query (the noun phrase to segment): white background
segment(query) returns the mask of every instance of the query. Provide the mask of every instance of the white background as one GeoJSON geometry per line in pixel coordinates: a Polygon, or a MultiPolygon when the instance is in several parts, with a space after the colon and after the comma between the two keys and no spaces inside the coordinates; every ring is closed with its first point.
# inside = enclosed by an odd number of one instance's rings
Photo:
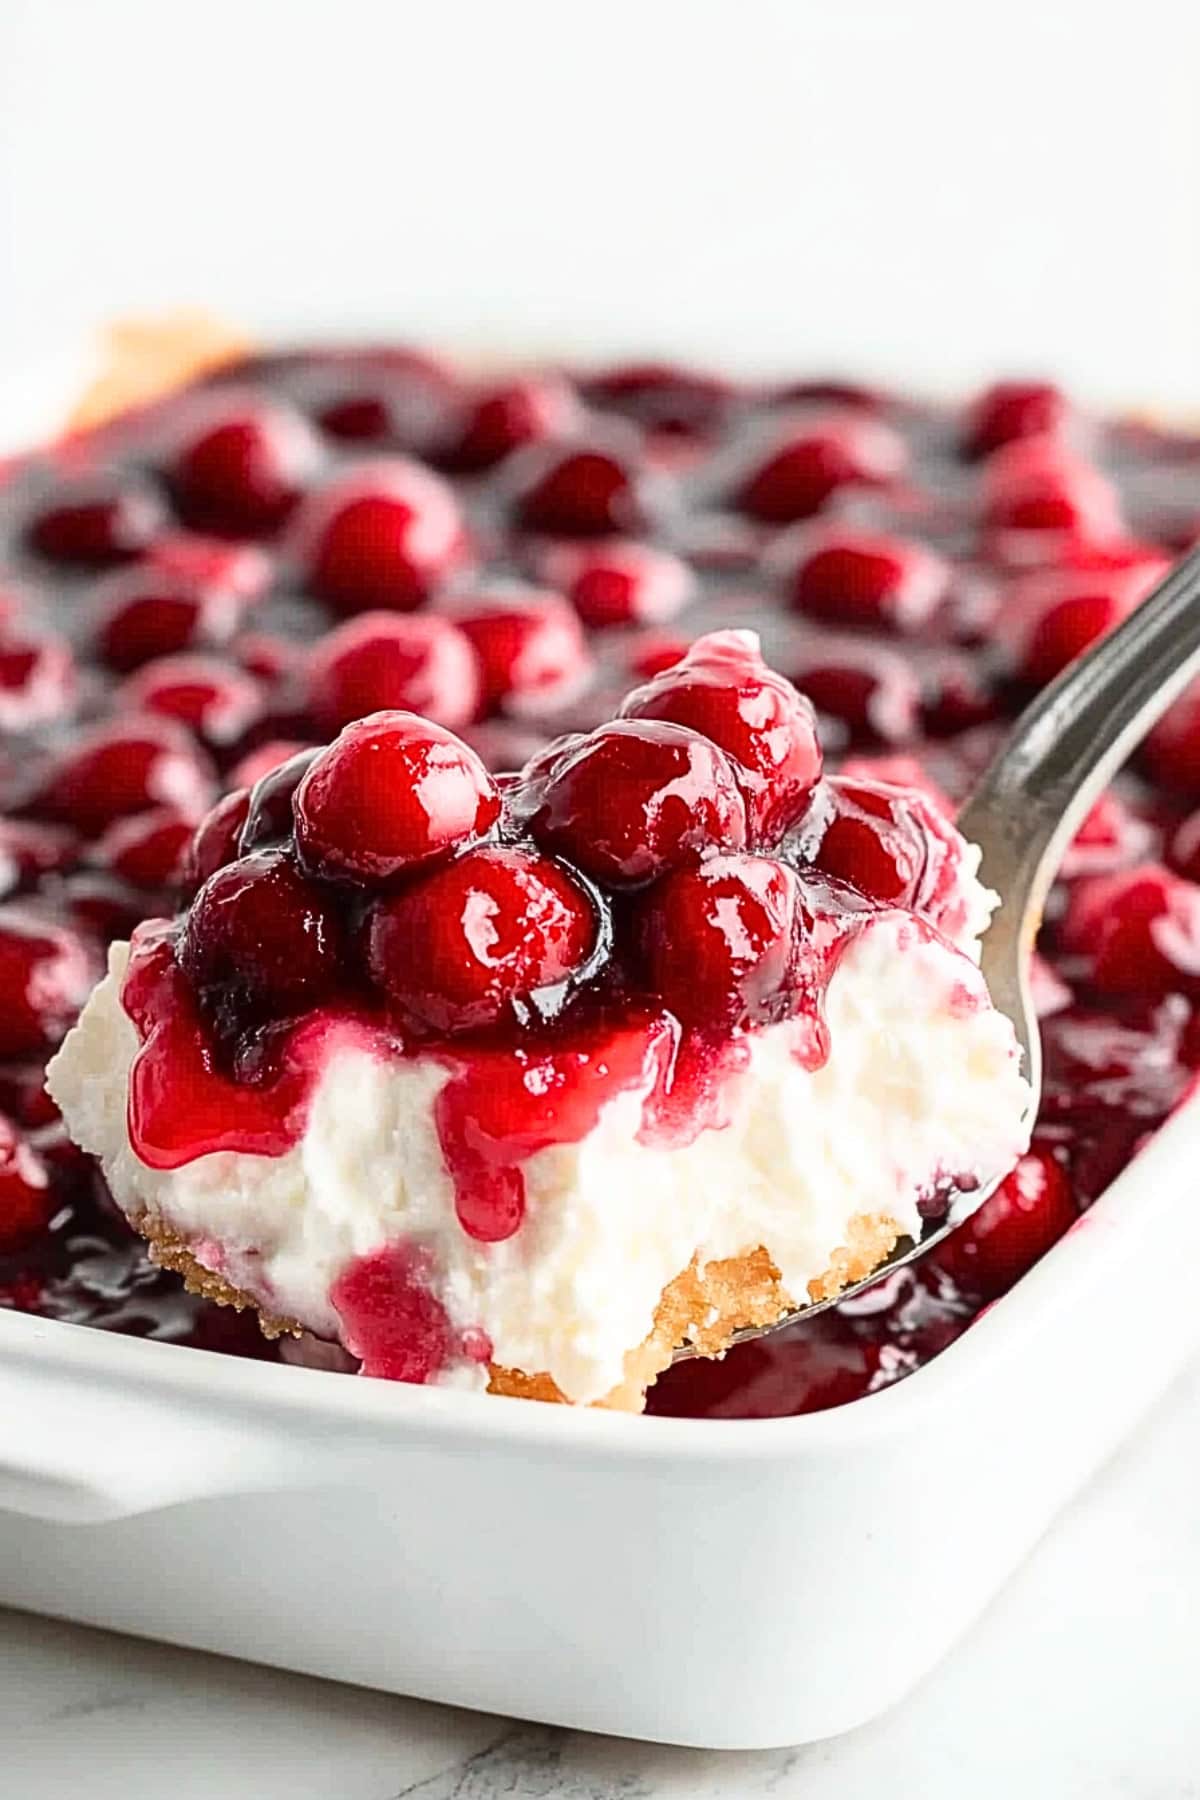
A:
{"type": "Polygon", "coordinates": [[[213,0],[185,8],[168,0],[0,0],[0,329],[34,343],[120,310],[205,301],[249,320],[364,322],[441,339],[514,345],[674,347],[760,366],[851,365],[934,383],[967,381],[991,370],[1055,369],[1095,396],[1200,407],[1200,10],[1192,0],[508,0],[213,0]]]}

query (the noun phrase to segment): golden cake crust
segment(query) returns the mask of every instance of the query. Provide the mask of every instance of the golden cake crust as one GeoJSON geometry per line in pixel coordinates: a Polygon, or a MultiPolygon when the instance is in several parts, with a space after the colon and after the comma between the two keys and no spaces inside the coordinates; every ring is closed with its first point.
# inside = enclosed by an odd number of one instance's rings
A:
{"type": "MultiPolygon", "coordinates": [[[[701,1268],[696,1259],[667,1285],[660,1299],[650,1335],[626,1353],[623,1380],[594,1404],[607,1409],[641,1412],[648,1387],[670,1363],[675,1350],[687,1343],[701,1356],[720,1356],[740,1329],[769,1326],[795,1308],[767,1251],[760,1246],[735,1258],[709,1262],[701,1268]]],[[[200,1263],[185,1241],[161,1220],[145,1215],[132,1222],[148,1243],[151,1261],[180,1275],[187,1290],[219,1304],[255,1310],[266,1337],[302,1336],[307,1329],[294,1319],[267,1313],[249,1296],[200,1263]]],[[[828,1269],[808,1283],[809,1301],[829,1299],[878,1268],[904,1233],[890,1216],[859,1214],[848,1221],[847,1242],[833,1253],[828,1269]]],[[[488,1392],[550,1403],[569,1403],[555,1382],[546,1372],[530,1372],[490,1364],[488,1392]]]]}
{"type": "Polygon", "coordinates": [[[239,360],[253,348],[249,338],[217,318],[200,311],[185,310],[150,319],[131,319],[115,322],[106,328],[101,338],[97,372],[67,419],[69,432],[99,427],[122,413],[150,403],[204,375],[239,360]]]}

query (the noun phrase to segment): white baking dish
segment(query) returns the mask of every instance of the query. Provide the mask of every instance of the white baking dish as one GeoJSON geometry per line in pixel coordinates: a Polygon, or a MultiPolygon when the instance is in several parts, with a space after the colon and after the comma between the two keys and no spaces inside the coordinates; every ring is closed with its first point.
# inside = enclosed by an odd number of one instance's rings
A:
{"type": "Polygon", "coordinates": [[[1200,1310],[1162,1293],[1145,1271],[1200,1261],[1200,1210],[1191,1191],[1200,1154],[1200,1102],[1193,1099],[1161,1130],[1097,1205],[1024,1281],[935,1363],[891,1390],[823,1415],[745,1423],[638,1418],[395,1385],[211,1355],[0,1312],[0,1602],[446,1702],[595,1730],[705,1746],[767,1747],[845,1731],[894,1703],[942,1656],[1052,1519],[1161,1391],[1200,1340],[1200,1310]]]}

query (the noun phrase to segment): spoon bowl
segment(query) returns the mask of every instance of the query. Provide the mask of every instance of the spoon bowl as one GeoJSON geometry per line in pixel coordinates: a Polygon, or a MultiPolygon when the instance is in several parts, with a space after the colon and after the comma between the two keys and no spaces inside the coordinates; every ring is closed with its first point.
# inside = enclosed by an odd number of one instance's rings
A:
{"type": "MultiPolygon", "coordinates": [[[[958,829],[982,850],[981,877],[1001,898],[983,941],[982,969],[993,1004],[1013,1023],[1031,1096],[1025,1119],[1032,1127],[1040,1102],[1042,1059],[1040,1032],[1030,989],[1030,964],[1048,892],[1067,849],[1091,807],[1140,742],[1200,670],[1200,548],[1182,559],[1124,622],[1070,665],[1030,703],[957,816],[958,829]]],[[[868,1276],[829,1296],[790,1310],[767,1327],[746,1327],[734,1334],[733,1343],[755,1339],[848,1300],[924,1254],[975,1213],[1008,1175],[1001,1169],[992,1180],[952,1193],[946,1211],[928,1222],[918,1238],[906,1237],[868,1276]]],[[[675,1361],[696,1354],[686,1344],[676,1352],[675,1361]]]]}

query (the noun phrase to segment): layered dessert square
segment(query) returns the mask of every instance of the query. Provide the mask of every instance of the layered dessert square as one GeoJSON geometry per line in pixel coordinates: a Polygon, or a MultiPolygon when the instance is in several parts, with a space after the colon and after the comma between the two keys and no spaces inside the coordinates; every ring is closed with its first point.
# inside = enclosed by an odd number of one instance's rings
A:
{"type": "Polygon", "coordinates": [[[995,1182],[1026,1148],[1029,1104],[1011,1024],[992,1008],[975,960],[991,901],[975,875],[976,856],[924,794],[865,778],[825,781],[812,707],[764,664],[751,632],[712,633],[625,700],[617,720],[554,742],[521,771],[495,781],[463,740],[415,713],[383,710],[348,725],[328,749],[300,753],[200,825],[186,882],[197,889],[179,922],[147,925],[111,953],[110,971],[49,1071],[49,1087],[78,1143],[101,1161],[111,1191],[161,1259],[209,1292],[254,1304],[269,1325],[339,1341],[372,1373],[607,1405],[635,1405],[678,1347],[719,1353],[734,1335],[863,1278],[960,1190],[995,1182]]]}

